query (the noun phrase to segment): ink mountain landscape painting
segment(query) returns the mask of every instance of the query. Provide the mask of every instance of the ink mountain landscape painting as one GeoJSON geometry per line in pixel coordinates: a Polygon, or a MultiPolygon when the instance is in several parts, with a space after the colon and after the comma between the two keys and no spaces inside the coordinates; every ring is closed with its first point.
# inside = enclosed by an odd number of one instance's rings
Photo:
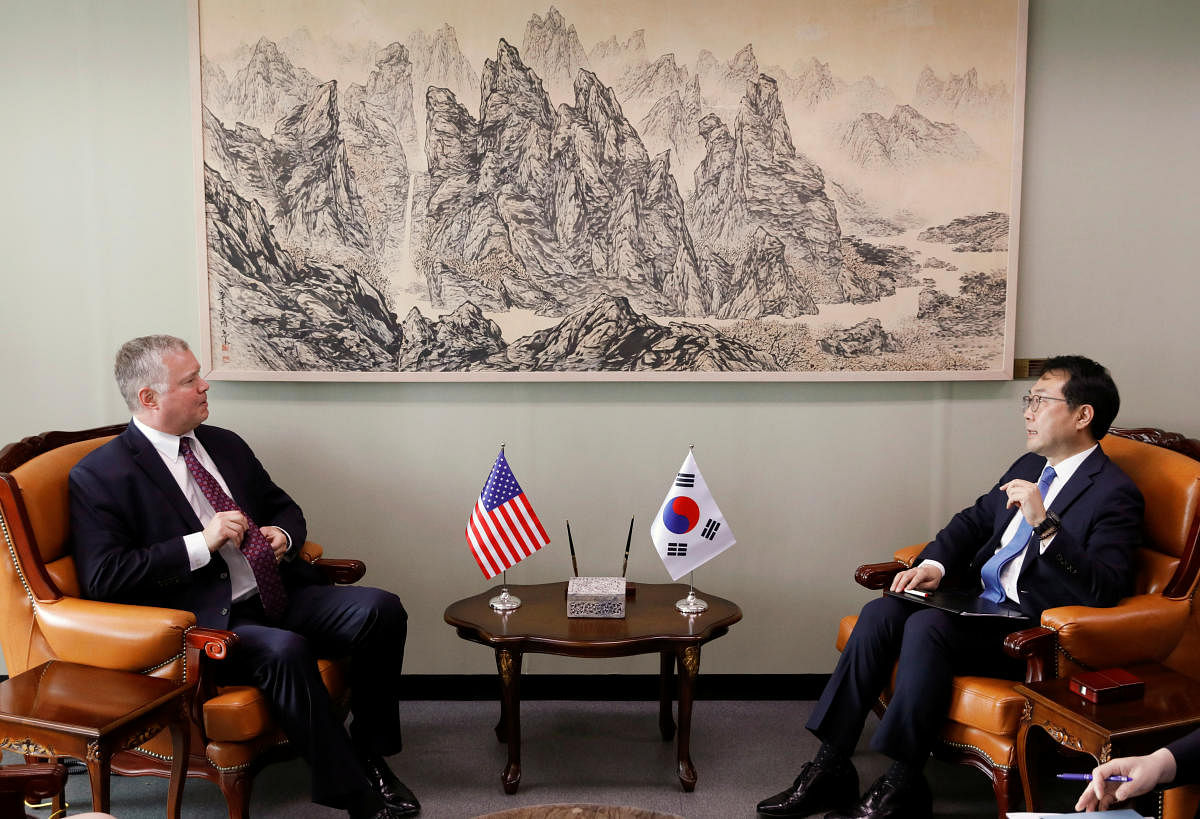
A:
{"type": "Polygon", "coordinates": [[[202,276],[214,376],[342,378],[500,377],[875,378],[1001,378],[1011,363],[1024,65],[1024,5],[1010,0],[884,0],[718,3],[565,2],[538,8],[519,2],[449,2],[402,9],[392,3],[200,1],[198,27],[206,250],[202,276]]]}

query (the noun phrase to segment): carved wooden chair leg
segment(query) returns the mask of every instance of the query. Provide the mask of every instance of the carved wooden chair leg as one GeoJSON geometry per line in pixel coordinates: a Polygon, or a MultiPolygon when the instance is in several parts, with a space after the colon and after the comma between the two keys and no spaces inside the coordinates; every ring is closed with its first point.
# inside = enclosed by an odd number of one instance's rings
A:
{"type": "Polygon", "coordinates": [[[993,788],[998,812],[998,819],[1005,819],[1009,811],[1013,810],[1023,799],[1022,787],[1019,774],[1015,769],[993,768],[992,773],[993,788]]]}
{"type": "Polygon", "coordinates": [[[229,815],[229,819],[249,819],[250,814],[249,807],[252,782],[253,778],[251,772],[243,770],[235,771],[222,771],[219,776],[218,785],[227,803],[229,815]]]}

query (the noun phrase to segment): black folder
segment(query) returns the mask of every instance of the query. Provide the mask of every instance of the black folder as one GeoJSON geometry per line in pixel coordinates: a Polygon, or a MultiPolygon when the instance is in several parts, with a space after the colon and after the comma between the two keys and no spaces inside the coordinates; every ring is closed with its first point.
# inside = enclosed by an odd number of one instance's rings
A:
{"type": "Polygon", "coordinates": [[[981,598],[977,593],[953,591],[937,591],[927,592],[928,596],[921,596],[908,593],[900,593],[885,589],[885,594],[908,602],[932,607],[963,616],[982,617],[1000,617],[1018,620],[1030,619],[1012,604],[995,603],[981,598]]]}

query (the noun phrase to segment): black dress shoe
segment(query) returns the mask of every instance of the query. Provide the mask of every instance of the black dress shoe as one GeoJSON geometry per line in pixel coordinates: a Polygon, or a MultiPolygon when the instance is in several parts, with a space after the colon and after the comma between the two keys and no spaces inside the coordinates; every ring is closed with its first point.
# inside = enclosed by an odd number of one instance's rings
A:
{"type": "Polygon", "coordinates": [[[804,765],[791,787],[758,803],[757,810],[758,817],[802,817],[829,810],[848,807],[854,803],[858,793],[858,777],[856,769],[848,760],[832,766],[810,762],[804,765]]]}
{"type": "Polygon", "coordinates": [[[847,810],[835,811],[826,814],[825,819],[929,819],[932,815],[932,795],[928,784],[923,776],[916,776],[902,787],[885,775],[876,780],[855,806],[847,810]]]}
{"type": "Polygon", "coordinates": [[[391,770],[382,756],[371,753],[361,753],[360,758],[365,772],[373,788],[383,799],[386,806],[394,812],[389,815],[399,817],[417,815],[420,811],[420,804],[410,789],[401,782],[391,770]]]}

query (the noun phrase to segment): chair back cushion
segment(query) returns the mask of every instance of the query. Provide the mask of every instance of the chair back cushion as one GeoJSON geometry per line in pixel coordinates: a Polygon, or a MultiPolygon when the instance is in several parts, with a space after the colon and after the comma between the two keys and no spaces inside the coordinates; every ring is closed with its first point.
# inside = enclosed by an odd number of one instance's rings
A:
{"type": "Polygon", "coordinates": [[[1195,566],[1180,566],[1180,559],[1190,554],[1200,528],[1200,462],[1181,454],[1159,446],[1110,434],[1101,441],[1102,450],[1139,486],[1145,500],[1145,540],[1138,556],[1138,575],[1135,593],[1187,593],[1195,580],[1195,566]]]}
{"type": "Polygon", "coordinates": [[[47,566],[66,556],[69,546],[69,472],[84,456],[111,440],[110,436],[71,443],[40,454],[12,470],[12,474],[19,484],[30,525],[40,556],[47,566]]]}
{"type": "Polygon", "coordinates": [[[86,454],[112,438],[111,434],[64,445],[37,455],[12,469],[0,493],[0,528],[4,549],[0,556],[0,643],[8,673],[16,674],[53,656],[33,617],[33,602],[37,589],[45,589],[47,577],[63,595],[79,597],[80,591],[73,558],[68,554],[69,516],[68,474],[71,468],[86,454]]]}

